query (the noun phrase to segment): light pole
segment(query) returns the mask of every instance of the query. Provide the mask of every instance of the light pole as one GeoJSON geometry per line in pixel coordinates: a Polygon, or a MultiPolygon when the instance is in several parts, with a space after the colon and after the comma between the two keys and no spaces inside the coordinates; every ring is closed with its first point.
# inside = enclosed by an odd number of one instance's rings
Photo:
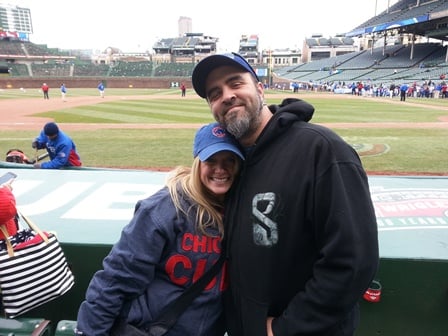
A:
{"type": "Polygon", "coordinates": [[[271,88],[273,84],[273,68],[272,55],[272,51],[273,50],[269,49],[268,54],[268,63],[269,77],[268,75],[269,81],[269,88],[271,88]]]}

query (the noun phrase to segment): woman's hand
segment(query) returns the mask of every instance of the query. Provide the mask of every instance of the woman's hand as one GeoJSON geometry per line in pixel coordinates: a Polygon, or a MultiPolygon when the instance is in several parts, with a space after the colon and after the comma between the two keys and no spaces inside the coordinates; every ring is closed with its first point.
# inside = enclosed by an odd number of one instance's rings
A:
{"type": "Polygon", "coordinates": [[[268,317],[267,320],[267,336],[274,336],[272,329],[272,322],[274,318],[272,317],[268,317]]]}

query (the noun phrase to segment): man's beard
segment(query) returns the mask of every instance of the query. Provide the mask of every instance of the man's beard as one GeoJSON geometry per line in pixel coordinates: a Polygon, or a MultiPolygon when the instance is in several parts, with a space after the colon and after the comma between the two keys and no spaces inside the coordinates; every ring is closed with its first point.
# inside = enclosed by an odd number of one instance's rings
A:
{"type": "Polygon", "coordinates": [[[254,109],[250,110],[245,109],[242,114],[238,114],[232,115],[224,119],[224,126],[227,130],[230,133],[238,140],[250,137],[258,128],[261,123],[261,112],[263,108],[263,102],[262,98],[258,95],[258,105],[254,109]]]}

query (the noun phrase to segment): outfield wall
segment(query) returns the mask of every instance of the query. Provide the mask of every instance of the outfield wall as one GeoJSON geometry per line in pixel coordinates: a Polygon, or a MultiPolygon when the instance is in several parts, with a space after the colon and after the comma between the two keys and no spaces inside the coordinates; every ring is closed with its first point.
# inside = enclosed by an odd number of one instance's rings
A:
{"type": "Polygon", "coordinates": [[[162,78],[148,77],[143,78],[139,77],[105,77],[48,77],[4,77],[0,76],[0,89],[17,89],[22,88],[27,89],[36,88],[40,88],[45,81],[51,88],[59,88],[63,82],[67,88],[87,88],[91,87],[96,88],[99,82],[102,81],[105,83],[107,88],[145,88],[152,89],[171,88],[171,83],[175,82],[179,83],[184,82],[188,87],[192,87],[191,80],[190,78],[180,77],[166,77],[162,78]]]}

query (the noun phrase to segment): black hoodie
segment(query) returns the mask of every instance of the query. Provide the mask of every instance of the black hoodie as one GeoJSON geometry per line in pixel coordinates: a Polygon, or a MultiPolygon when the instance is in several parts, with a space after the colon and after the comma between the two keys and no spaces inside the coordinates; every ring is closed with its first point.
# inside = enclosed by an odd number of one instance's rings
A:
{"type": "Polygon", "coordinates": [[[297,99],[285,99],[281,105],[268,107],[274,114],[246,158],[241,177],[229,200],[226,217],[227,251],[229,259],[230,290],[226,294],[226,311],[229,336],[266,336],[266,317],[274,316],[273,329],[275,336],[309,335],[318,336],[352,335],[358,323],[359,315],[357,303],[370,283],[377,270],[379,257],[376,219],[370,195],[367,177],[357,154],[352,147],[332,131],[324,127],[309,123],[314,111],[312,105],[297,99]]]}

